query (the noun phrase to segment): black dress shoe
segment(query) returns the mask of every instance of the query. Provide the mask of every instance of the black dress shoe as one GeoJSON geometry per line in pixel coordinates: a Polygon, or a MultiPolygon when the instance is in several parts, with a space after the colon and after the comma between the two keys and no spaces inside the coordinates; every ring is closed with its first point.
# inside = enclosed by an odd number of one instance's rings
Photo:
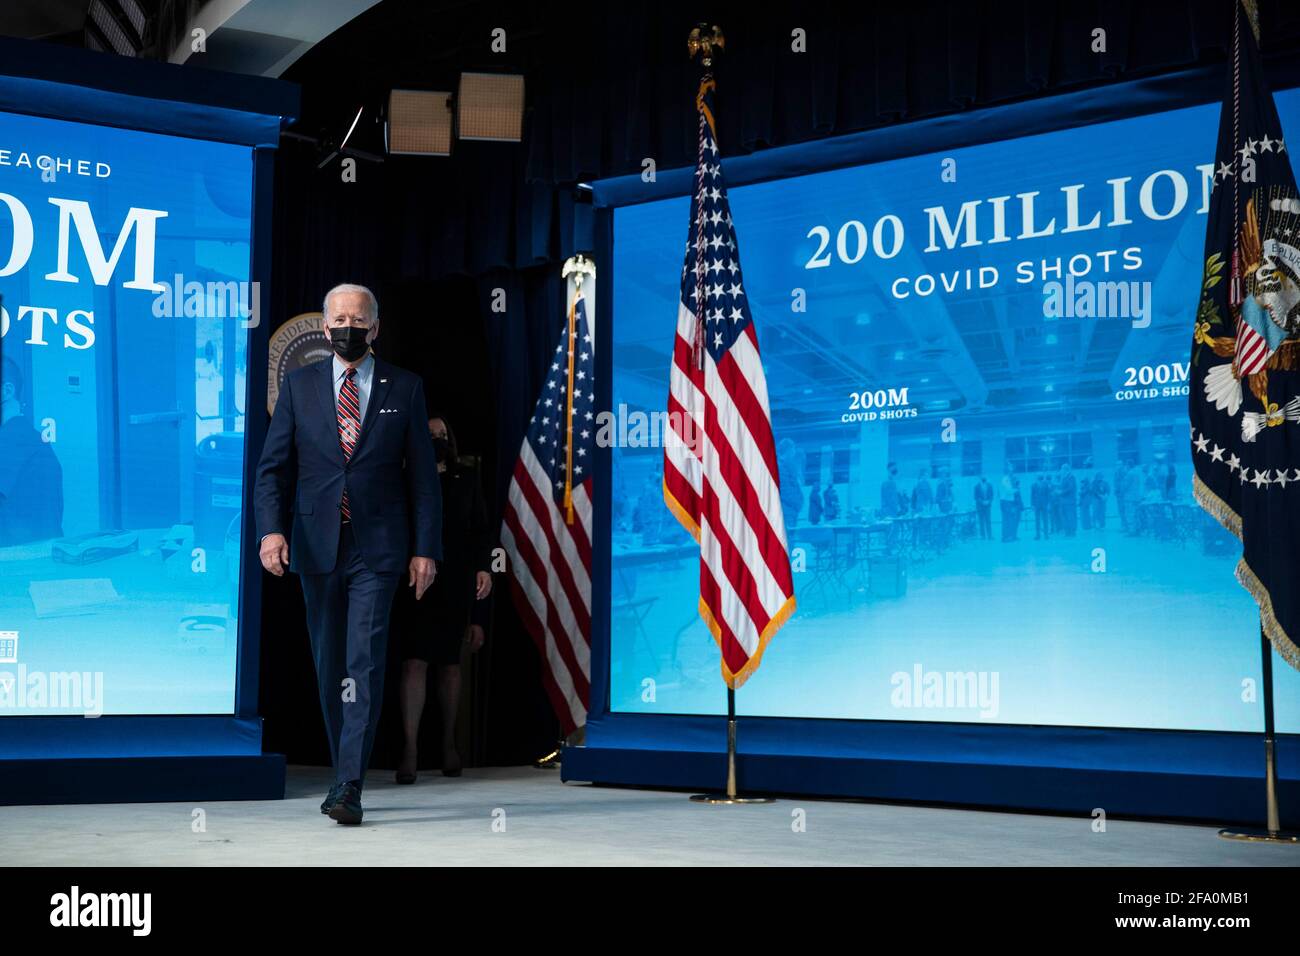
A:
{"type": "Polygon", "coordinates": [[[398,784],[414,784],[418,778],[416,772],[405,772],[400,770],[395,773],[395,782],[398,784]]]}
{"type": "Polygon", "coordinates": [[[338,823],[352,825],[361,824],[363,815],[359,789],[352,783],[342,784],[338,798],[328,811],[328,815],[338,823]]]}
{"type": "Polygon", "coordinates": [[[330,810],[337,801],[341,790],[344,785],[336,782],[330,789],[320,807],[321,814],[328,814],[330,810]]]}

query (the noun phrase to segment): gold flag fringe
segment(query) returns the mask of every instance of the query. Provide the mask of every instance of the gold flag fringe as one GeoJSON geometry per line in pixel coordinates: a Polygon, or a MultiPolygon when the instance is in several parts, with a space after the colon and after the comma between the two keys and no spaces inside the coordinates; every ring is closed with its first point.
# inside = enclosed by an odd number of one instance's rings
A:
{"type": "Polygon", "coordinates": [[[1291,639],[1276,618],[1272,607],[1271,596],[1243,557],[1239,562],[1236,569],[1236,578],[1252,595],[1259,606],[1263,629],[1275,649],[1293,668],[1300,669],[1300,648],[1291,639]]]}
{"type": "MultiPolygon", "coordinates": [[[[1253,597],[1259,608],[1262,628],[1275,649],[1289,665],[1300,670],[1300,649],[1283,628],[1274,613],[1270,594],[1243,556],[1235,568],[1235,578],[1253,597]]],[[[1224,527],[1240,540],[1242,539],[1242,523],[1239,515],[1196,476],[1193,482],[1194,495],[1198,503],[1224,527]]]]}
{"type": "Polygon", "coordinates": [[[1198,477],[1194,475],[1193,484],[1193,490],[1194,496],[1201,507],[1217,520],[1227,530],[1240,540],[1242,539],[1242,529],[1240,517],[1198,477]]]}

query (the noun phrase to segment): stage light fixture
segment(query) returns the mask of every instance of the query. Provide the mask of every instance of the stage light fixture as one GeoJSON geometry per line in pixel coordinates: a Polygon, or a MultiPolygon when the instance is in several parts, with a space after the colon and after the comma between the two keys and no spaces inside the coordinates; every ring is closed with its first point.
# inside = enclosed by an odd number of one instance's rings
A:
{"type": "Polygon", "coordinates": [[[448,156],[451,152],[452,130],[452,96],[450,92],[395,89],[390,92],[385,129],[385,140],[388,153],[398,155],[448,156]]]}
{"type": "Polygon", "coordinates": [[[521,142],[522,135],[525,89],[524,75],[487,73],[461,73],[456,108],[459,139],[470,140],[521,142]]]}

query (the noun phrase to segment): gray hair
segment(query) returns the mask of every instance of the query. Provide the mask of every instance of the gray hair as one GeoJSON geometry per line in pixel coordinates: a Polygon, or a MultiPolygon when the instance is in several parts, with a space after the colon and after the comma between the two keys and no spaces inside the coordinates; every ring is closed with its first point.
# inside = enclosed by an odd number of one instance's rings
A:
{"type": "Polygon", "coordinates": [[[378,322],[378,304],[375,295],[366,287],[362,285],[349,283],[344,283],[335,286],[325,294],[323,302],[323,314],[328,317],[329,299],[337,293],[350,293],[362,295],[367,301],[370,320],[373,324],[378,322]]]}

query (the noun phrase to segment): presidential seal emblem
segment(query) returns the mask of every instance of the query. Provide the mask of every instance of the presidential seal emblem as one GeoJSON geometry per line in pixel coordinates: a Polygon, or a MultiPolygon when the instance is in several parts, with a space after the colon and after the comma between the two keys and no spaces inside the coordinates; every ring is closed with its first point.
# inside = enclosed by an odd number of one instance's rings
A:
{"type": "Polygon", "coordinates": [[[1232,325],[1225,323],[1211,289],[1223,279],[1224,261],[1217,251],[1207,258],[1203,280],[1203,295],[1194,335],[1197,358],[1203,346],[1227,361],[1207,369],[1203,384],[1206,401],[1232,418],[1242,410],[1243,378],[1264,409],[1242,413],[1241,436],[1244,442],[1254,442],[1262,429],[1300,421],[1300,396],[1285,396],[1282,402],[1270,400],[1268,389],[1269,371],[1295,369],[1300,361],[1300,250],[1293,243],[1300,243],[1300,200],[1287,185],[1255,190],[1247,202],[1239,240],[1239,276],[1230,273],[1229,307],[1232,325]]]}
{"type": "Polygon", "coordinates": [[[279,392],[287,375],[294,370],[330,357],[333,353],[328,339],[323,330],[321,312],[310,312],[298,315],[287,321],[277,329],[270,339],[267,396],[268,414],[273,415],[279,392]]]}

